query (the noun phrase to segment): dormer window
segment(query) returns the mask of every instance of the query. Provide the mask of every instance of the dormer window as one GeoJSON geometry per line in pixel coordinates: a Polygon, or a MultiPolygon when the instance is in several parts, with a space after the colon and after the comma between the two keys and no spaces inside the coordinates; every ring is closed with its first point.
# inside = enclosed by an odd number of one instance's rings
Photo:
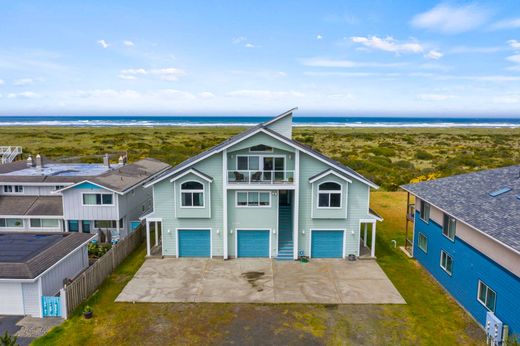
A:
{"type": "Polygon", "coordinates": [[[261,144],[258,145],[250,147],[250,152],[272,152],[273,150],[273,148],[269,146],[261,144]]]}
{"type": "Polygon", "coordinates": [[[342,187],[339,183],[333,182],[323,182],[318,187],[318,208],[341,208],[342,192],[342,187]]]}
{"type": "Polygon", "coordinates": [[[200,208],[204,207],[204,186],[202,183],[195,181],[189,181],[181,184],[181,207],[189,207],[200,208]]]}

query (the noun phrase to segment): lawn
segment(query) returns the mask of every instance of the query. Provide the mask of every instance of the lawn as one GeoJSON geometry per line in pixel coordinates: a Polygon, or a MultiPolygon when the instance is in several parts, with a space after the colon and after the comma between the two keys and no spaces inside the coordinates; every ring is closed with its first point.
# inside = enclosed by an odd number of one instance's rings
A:
{"type": "Polygon", "coordinates": [[[145,304],[115,303],[114,299],[144,261],[144,245],[131,255],[106,281],[87,303],[93,307],[95,317],[90,320],[83,319],[78,313],[45,336],[35,341],[34,345],[130,345],[141,344],[152,345],[175,344],[182,345],[205,344],[239,344],[293,345],[311,344],[352,345],[483,345],[484,333],[476,324],[440,287],[414,260],[409,259],[391,244],[394,239],[403,245],[406,196],[403,192],[374,192],[371,204],[386,220],[379,225],[376,247],[378,262],[408,303],[407,305],[353,305],[253,304],[145,304]]]}

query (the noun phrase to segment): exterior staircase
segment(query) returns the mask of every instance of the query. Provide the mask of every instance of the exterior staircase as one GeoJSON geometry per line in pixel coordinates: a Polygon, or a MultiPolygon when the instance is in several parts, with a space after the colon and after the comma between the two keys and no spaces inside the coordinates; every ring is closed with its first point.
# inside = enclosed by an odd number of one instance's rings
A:
{"type": "Polygon", "coordinates": [[[292,210],[291,206],[279,206],[279,220],[278,224],[279,228],[278,239],[278,254],[276,259],[281,260],[293,260],[293,252],[294,248],[293,237],[293,229],[292,210]]]}

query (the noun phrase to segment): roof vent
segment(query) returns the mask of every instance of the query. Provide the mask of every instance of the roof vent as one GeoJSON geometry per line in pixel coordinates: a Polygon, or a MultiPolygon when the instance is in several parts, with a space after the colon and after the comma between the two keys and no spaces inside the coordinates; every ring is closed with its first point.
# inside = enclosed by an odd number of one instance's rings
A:
{"type": "Polygon", "coordinates": [[[29,157],[27,159],[27,166],[29,167],[33,167],[33,160],[31,155],[29,155],[29,157]]]}
{"type": "Polygon", "coordinates": [[[512,189],[508,187],[504,187],[489,193],[490,196],[492,197],[496,197],[512,190],[512,189]]]}
{"type": "Polygon", "coordinates": [[[108,168],[110,168],[110,161],[108,153],[107,155],[106,153],[103,157],[103,165],[108,168]]]}
{"type": "Polygon", "coordinates": [[[36,166],[36,168],[40,169],[43,168],[43,161],[41,156],[39,155],[41,154],[37,154],[35,162],[36,166]]]}

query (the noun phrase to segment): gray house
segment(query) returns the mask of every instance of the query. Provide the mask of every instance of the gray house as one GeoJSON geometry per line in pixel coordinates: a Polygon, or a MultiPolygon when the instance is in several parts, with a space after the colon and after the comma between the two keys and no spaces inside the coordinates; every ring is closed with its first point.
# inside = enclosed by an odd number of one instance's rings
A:
{"type": "Polygon", "coordinates": [[[47,232],[41,233],[23,232],[0,232],[0,315],[29,315],[35,317],[58,316],[61,309],[60,301],[57,297],[66,280],[74,278],[89,266],[87,244],[95,236],[88,234],[55,233],[47,232]],[[46,304],[54,301],[54,305],[46,304]]]}
{"type": "Polygon", "coordinates": [[[0,231],[14,231],[51,232],[62,231],[92,233],[102,230],[110,238],[118,239],[126,236],[139,221],[139,216],[151,207],[151,191],[142,189],[144,184],[171,166],[154,159],[146,158],[127,165],[122,157],[117,164],[111,164],[106,155],[103,163],[96,164],[46,162],[38,155],[35,160],[19,161],[0,165],[0,231]]]}

